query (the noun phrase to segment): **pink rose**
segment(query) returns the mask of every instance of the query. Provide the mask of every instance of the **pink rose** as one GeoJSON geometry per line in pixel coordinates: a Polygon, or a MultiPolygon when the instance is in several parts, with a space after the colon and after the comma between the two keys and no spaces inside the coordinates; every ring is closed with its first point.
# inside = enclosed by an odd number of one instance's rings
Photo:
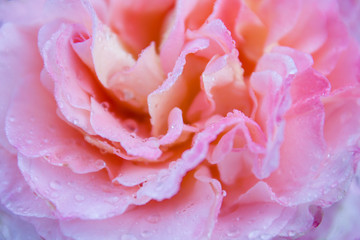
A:
{"type": "Polygon", "coordinates": [[[356,223],[346,228],[337,221],[356,219],[347,213],[360,197],[358,186],[354,183],[350,188],[357,167],[360,138],[360,86],[359,28],[351,15],[358,16],[359,4],[353,1],[318,0],[266,0],[258,1],[236,0],[121,1],[81,0],[5,1],[0,3],[1,26],[0,31],[0,144],[1,163],[0,172],[0,239],[119,239],[124,240],[157,239],[207,239],[214,240],[237,239],[307,239],[343,237],[353,239],[360,236],[356,223]],[[330,229],[336,226],[342,234],[330,229]]]}

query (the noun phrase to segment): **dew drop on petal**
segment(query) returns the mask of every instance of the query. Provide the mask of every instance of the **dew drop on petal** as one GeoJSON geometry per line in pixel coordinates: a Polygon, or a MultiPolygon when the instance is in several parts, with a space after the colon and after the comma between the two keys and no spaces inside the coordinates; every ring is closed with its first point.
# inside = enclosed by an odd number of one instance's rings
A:
{"type": "Polygon", "coordinates": [[[146,238],[148,238],[154,235],[155,233],[155,231],[151,230],[143,230],[141,233],[141,237],[146,238]]]}
{"type": "Polygon", "coordinates": [[[108,110],[110,106],[110,104],[108,102],[104,101],[105,102],[101,102],[101,106],[106,110],[108,110]]]}
{"type": "Polygon", "coordinates": [[[223,197],[226,197],[227,193],[225,190],[222,190],[222,193],[223,197]]]}
{"type": "Polygon", "coordinates": [[[236,228],[238,227],[233,226],[227,231],[226,235],[229,237],[238,237],[241,233],[240,229],[236,228]]]}
{"type": "Polygon", "coordinates": [[[99,159],[95,161],[95,164],[97,168],[101,169],[105,167],[106,166],[105,162],[101,159],[99,159]]]}
{"type": "Polygon", "coordinates": [[[50,184],[50,188],[55,189],[53,190],[57,190],[61,188],[61,184],[57,181],[51,181],[50,184]]]}
{"type": "Polygon", "coordinates": [[[160,219],[160,215],[158,214],[154,214],[149,216],[145,219],[150,223],[154,223],[152,224],[158,223],[160,219]]]}
{"type": "Polygon", "coordinates": [[[61,110],[64,106],[64,105],[62,101],[60,101],[58,102],[58,106],[61,110]]]}

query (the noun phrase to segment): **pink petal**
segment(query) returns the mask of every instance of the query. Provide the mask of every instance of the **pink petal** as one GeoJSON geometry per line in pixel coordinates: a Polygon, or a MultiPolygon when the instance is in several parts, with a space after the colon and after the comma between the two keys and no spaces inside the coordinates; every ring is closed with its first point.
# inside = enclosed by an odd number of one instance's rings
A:
{"type": "MultiPolygon", "coordinates": [[[[187,93],[187,89],[186,82],[181,78],[184,68],[186,61],[186,56],[192,53],[195,53],[208,47],[210,43],[204,39],[198,39],[187,43],[177,61],[173,71],[169,74],[167,78],[162,85],[148,96],[149,112],[151,119],[153,135],[158,135],[164,132],[164,126],[166,126],[166,121],[171,110],[175,107],[179,106],[181,102],[185,99],[187,93]]],[[[192,66],[192,68],[196,68],[196,66],[192,66]]]]}
{"type": "Polygon", "coordinates": [[[293,28],[280,40],[280,44],[284,46],[288,46],[307,53],[312,53],[319,49],[325,42],[327,38],[327,23],[328,9],[324,9],[322,5],[326,5],[321,0],[315,4],[310,1],[302,1],[301,4],[301,11],[298,16],[297,22],[293,28]]]}
{"type": "Polygon", "coordinates": [[[211,239],[219,239],[219,240],[232,238],[239,239],[271,239],[279,235],[282,236],[292,236],[310,228],[313,222],[313,217],[306,208],[301,206],[297,208],[283,207],[274,201],[274,195],[268,185],[263,182],[259,182],[245,193],[235,202],[231,211],[226,211],[226,209],[222,209],[223,213],[218,219],[218,223],[215,228],[214,233],[211,239]],[[295,219],[297,222],[293,223],[295,219]]]}
{"type": "Polygon", "coordinates": [[[141,52],[141,50],[145,48],[152,42],[160,42],[162,36],[161,34],[164,26],[162,26],[167,13],[175,4],[173,0],[152,1],[140,0],[130,2],[124,1],[118,1],[110,1],[109,8],[107,12],[108,18],[108,25],[118,33],[120,37],[124,42],[136,55],[141,52]]]}
{"type": "Polygon", "coordinates": [[[38,78],[26,79],[18,88],[12,100],[12,103],[9,109],[6,122],[6,128],[7,136],[11,144],[15,146],[19,152],[27,156],[38,157],[43,157],[50,163],[56,165],[67,165],[75,172],[81,173],[97,171],[105,167],[105,163],[104,156],[96,149],[84,141],[84,136],[75,129],[72,128],[59,118],[56,113],[56,105],[48,91],[41,86],[38,78]]]}
{"type": "Polygon", "coordinates": [[[42,66],[42,62],[36,47],[36,28],[32,27],[22,28],[24,27],[18,27],[10,23],[7,23],[0,27],[0,76],[1,74],[0,83],[1,86],[0,91],[0,144],[6,148],[15,152],[16,152],[9,143],[5,133],[5,120],[8,108],[11,103],[12,96],[17,85],[24,80],[24,76],[32,77],[39,74],[42,66]]]}
{"type": "Polygon", "coordinates": [[[214,4],[211,14],[207,19],[209,22],[218,19],[222,21],[226,27],[232,34],[235,33],[233,37],[233,38],[237,39],[237,35],[235,31],[235,25],[239,22],[239,18],[240,12],[244,4],[240,1],[236,0],[216,0],[214,4]]]}
{"type": "Polygon", "coordinates": [[[128,188],[121,186],[112,184],[109,180],[107,173],[103,170],[96,173],[84,174],[77,174],[65,167],[56,167],[45,162],[38,158],[29,158],[19,154],[19,167],[26,180],[32,189],[40,196],[48,200],[53,205],[60,216],[66,218],[71,218],[75,217],[83,219],[99,219],[111,217],[124,212],[130,204],[135,204],[142,205],[150,200],[147,198],[137,199],[132,196],[136,191],[136,188],[128,188]]]}
{"type": "Polygon", "coordinates": [[[360,48],[354,40],[350,40],[350,42],[346,49],[339,55],[338,61],[336,65],[332,71],[328,76],[330,82],[332,87],[332,91],[357,85],[360,80],[359,78],[360,74],[360,48]]]}
{"type": "Polygon", "coordinates": [[[92,77],[90,73],[83,63],[80,62],[71,46],[71,40],[75,34],[81,31],[86,31],[79,26],[66,24],[50,24],[45,26],[39,31],[40,39],[43,34],[47,35],[51,32],[54,32],[49,40],[47,40],[41,50],[44,60],[45,68],[49,75],[53,80],[55,85],[54,94],[60,111],[67,121],[74,125],[79,127],[90,134],[95,134],[89,123],[90,111],[90,97],[82,88],[80,84],[81,81],[91,81],[92,77]]]}
{"type": "Polygon", "coordinates": [[[340,13],[342,18],[348,27],[350,33],[359,43],[360,41],[360,30],[358,27],[358,23],[360,20],[360,4],[358,1],[354,0],[338,0],[339,7],[340,9],[340,13]]]}
{"type": "MultiPolygon", "coordinates": [[[[346,26],[340,19],[337,13],[328,13],[327,25],[325,29],[327,30],[327,39],[323,46],[313,54],[314,60],[315,58],[314,68],[322,73],[326,75],[332,71],[337,63],[342,51],[344,51],[349,43],[349,36],[346,30],[346,26]]],[[[333,5],[336,6],[336,4],[333,5]]]]}
{"type": "Polygon", "coordinates": [[[253,73],[250,79],[250,83],[252,88],[258,96],[258,99],[254,99],[254,101],[259,101],[256,111],[256,120],[267,136],[267,154],[254,166],[253,170],[256,176],[261,179],[269,176],[271,172],[278,168],[279,160],[279,149],[283,141],[283,133],[285,125],[284,116],[291,104],[290,91],[290,85],[294,75],[297,71],[297,69],[293,59],[289,56],[277,53],[270,53],[263,56],[259,61],[257,67],[257,71],[253,73]]]}
{"type": "Polygon", "coordinates": [[[360,109],[359,102],[360,92],[358,87],[341,92],[338,92],[338,94],[324,98],[323,99],[324,104],[325,108],[325,114],[324,135],[327,143],[330,149],[335,151],[349,149],[358,152],[359,143],[357,142],[360,136],[359,119],[359,113],[360,109]],[[338,131],[339,126],[341,126],[341,131],[338,131]]]}
{"type": "Polygon", "coordinates": [[[53,217],[54,215],[50,205],[48,205],[48,202],[34,194],[34,193],[27,184],[18,168],[16,155],[11,154],[5,150],[0,148],[1,157],[0,180],[1,181],[0,188],[0,196],[1,204],[13,213],[19,215],[23,216],[44,217],[53,217]]]}
{"type": "Polygon", "coordinates": [[[41,240],[41,238],[31,223],[25,221],[19,217],[10,212],[5,209],[0,205],[0,219],[1,223],[0,228],[0,238],[4,240],[11,239],[26,239],[41,240]]]}
{"type": "Polygon", "coordinates": [[[277,43],[278,41],[292,30],[299,19],[301,10],[304,3],[298,0],[294,1],[278,0],[267,0],[261,2],[255,11],[261,20],[267,27],[269,31],[267,37],[266,42],[266,46],[270,46],[277,43]]]}
{"type": "Polygon", "coordinates": [[[45,218],[39,218],[30,217],[26,218],[28,222],[31,222],[33,226],[34,225],[37,232],[42,238],[40,239],[47,239],[66,240],[74,240],[71,238],[69,238],[65,236],[62,232],[60,228],[59,220],[55,219],[45,218]]]}
{"type": "Polygon", "coordinates": [[[186,173],[194,168],[204,160],[207,154],[209,148],[209,144],[216,139],[218,134],[222,133],[226,128],[242,122],[246,117],[240,112],[236,111],[235,113],[229,113],[227,117],[222,118],[216,122],[208,125],[205,129],[194,137],[192,147],[189,149],[183,152],[182,157],[171,163],[167,169],[162,169],[157,175],[153,176],[146,182],[142,186],[137,193],[138,198],[145,196],[147,196],[160,201],[171,197],[178,192],[182,178],[186,173]]]}
{"type": "Polygon", "coordinates": [[[218,168],[221,180],[226,184],[230,185],[235,183],[240,178],[249,177],[251,174],[251,169],[256,163],[256,159],[262,159],[265,153],[265,149],[264,147],[266,139],[263,133],[257,124],[246,118],[244,118],[244,122],[239,123],[228,132],[223,135],[219,141],[213,148],[209,161],[211,164],[217,163],[218,168]]]}
{"type": "Polygon", "coordinates": [[[318,228],[315,229],[311,232],[303,237],[299,238],[299,240],[307,240],[326,239],[330,240],[343,239],[356,239],[360,236],[359,233],[359,228],[360,226],[357,220],[360,210],[358,203],[360,198],[360,194],[359,187],[357,182],[353,182],[350,188],[347,193],[346,197],[340,202],[334,205],[329,208],[325,209],[323,221],[321,223],[318,228]]]}
{"type": "Polygon", "coordinates": [[[162,152],[159,148],[159,143],[156,138],[152,137],[147,139],[140,137],[126,129],[122,123],[120,122],[112,115],[102,107],[99,103],[92,99],[91,106],[92,111],[91,116],[91,122],[92,126],[97,134],[102,137],[111,141],[118,142],[126,151],[130,156],[141,157],[150,160],[155,160],[159,158],[162,152]]]}
{"type": "Polygon", "coordinates": [[[177,64],[177,60],[184,48],[185,40],[185,22],[188,15],[196,5],[196,1],[185,0],[181,0],[176,2],[174,13],[170,13],[176,16],[170,15],[165,26],[165,33],[163,33],[165,37],[162,41],[160,47],[160,58],[162,67],[165,73],[168,73],[175,70],[177,64]]]}
{"type": "Polygon", "coordinates": [[[138,109],[143,112],[148,112],[148,107],[147,98],[149,94],[159,87],[165,78],[163,71],[161,68],[159,56],[157,55],[154,42],[152,42],[148,47],[143,50],[134,66],[129,69],[120,71],[114,74],[108,81],[108,88],[115,93],[118,98],[136,109],[138,109]]]}
{"type": "Polygon", "coordinates": [[[109,82],[113,76],[119,72],[129,68],[135,64],[135,60],[133,58],[130,53],[127,52],[124,46],[120,41],[115,33],[111,31],[109,27],[103,24],[97,17],[93,9],[89,9],[92,16],[93,27],[92,34],[92,57],[95,70],[98,79],[103,86],[111,92],[109,82]]]}
{"type": "Polygon", "coordinates": [[[134,208],[119,216],[103,220],[69,220],[61,222],[61,226],[64,233],[68,236],[78,239],[97,239],[101,238],[112,239],[166,239],[170,236],[175,236],[180,239],[203,239],[208,237],[211,233],[217,217],[222,199],[220,183],[215,180],[208,177],[208,173],[202,169],[195,173],[195,178],[189,177],[185,180],[181,190],[177,195],[170,199],[159,202],[150,202],[144,206],[134,208]]]}

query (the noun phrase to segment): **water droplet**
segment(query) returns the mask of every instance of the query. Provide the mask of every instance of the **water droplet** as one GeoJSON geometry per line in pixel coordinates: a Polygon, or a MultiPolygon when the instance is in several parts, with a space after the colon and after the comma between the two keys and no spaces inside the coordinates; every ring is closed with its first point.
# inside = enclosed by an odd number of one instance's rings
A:
{"type": "Polygon", "coordinates": [[[77,194],[75,196],[75,200],[79,202],[81,202],[85,200],[85,197],[83,195],[77,194]]]}
{"type": "Polygon", "coordinates": [[[61,188],[61,184],[57,181],[51,181],[50,184],[50,188],[55,189],[53,190],[57,190],[61,188]]]}
{"type": "Polygon", "coordinates": [[[228,237],[236,237],[240,235],[241,231],[237,228],[234,226],[233,227],[232,226],[226,234],[228,237]]]}
{"type": "Polygon", "coordinates": [[[101,159],[99,159],[95,161],[95,164],[97,168],[101,169],[105,167],[106,166],[105,162],[101,159]]]}
{"type": "Polygon", "coordinates": [[[15,122],[15,117],[11,117],[13,116],[9,117],[9,121],[11,122],[15,122]]]}
{"type": "Polygon", "coordinates": [[[126,235],[122,235],[121,240],[136,240],[138,239],[134,236],[129,234],[124,234],[126,235]]]}
{"type": "Polygon", "coordinates": [[[101,106],[106,110],[108,110],[110,106],[110,104],[108,102],[104,101],[105,102],[101,102],[101,106]]]}
{"type": "Polygon", "coordinates": [[[62,101],[60,101],[58,102],[58,106],[61,110],[64,106],[64,105],[62,101]]]}
{"type": "Polygon", "coordinates": [[[150,223],[153,223],[154,224],[158,222],[159,222],[160,218],[160,215],[158,214],[154,214],[149,216],[145,219],[150,223]]]}
{"type": "Polygon", "coordinates": [[[155,231],[151,230],[144,230],[141,232],[141,236],[144,238],[147,238],[153,236],[155,233],[155,231]]]}
{"type": "Polygon", "coordinates": [[[105,154],[109,152],[108,151],[104,149],[100,148],[100,152],[101,154],[105,154]]]}
{"type": "Polygon", "coordinates": [[[295,236],[296,234],[297,233],[293,230],[289,230],[287,233],[288,236],[291,237],[295,236]]]}
{"type": "Polygon", "coordinates": [[[74,119],[73,122],[73,124],[77,126],[79,124],[79,120],[78,119],[74,119]]]}
{"type": "Polygon", "coordinates": [[[131,100],[134,96],[134,95],[131,91],[124,89],[123,90],[123,94],[125,102],[126,101],[131,100]]]}
{"type": "Polygon", "coordinates": [[[222,190],[222,196],[225,197],[226,197],[227,193],[225,190],[222,190]]]}

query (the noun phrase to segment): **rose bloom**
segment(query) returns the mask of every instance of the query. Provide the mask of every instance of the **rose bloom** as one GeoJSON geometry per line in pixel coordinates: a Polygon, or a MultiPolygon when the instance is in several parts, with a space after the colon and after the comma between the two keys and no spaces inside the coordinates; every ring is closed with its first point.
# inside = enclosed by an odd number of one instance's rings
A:
{"type": "Polygon", "coordinates": [[[211,240],[240,239],[354,239],[360,237],[358,218],[360,194],[357,170],[360,142],[360,101],[359,2],[350,0],[180,0],[94,0],[0,1],[0,155],[0,239],[31,239],[138,240],[207,239],[211,240]]]}

